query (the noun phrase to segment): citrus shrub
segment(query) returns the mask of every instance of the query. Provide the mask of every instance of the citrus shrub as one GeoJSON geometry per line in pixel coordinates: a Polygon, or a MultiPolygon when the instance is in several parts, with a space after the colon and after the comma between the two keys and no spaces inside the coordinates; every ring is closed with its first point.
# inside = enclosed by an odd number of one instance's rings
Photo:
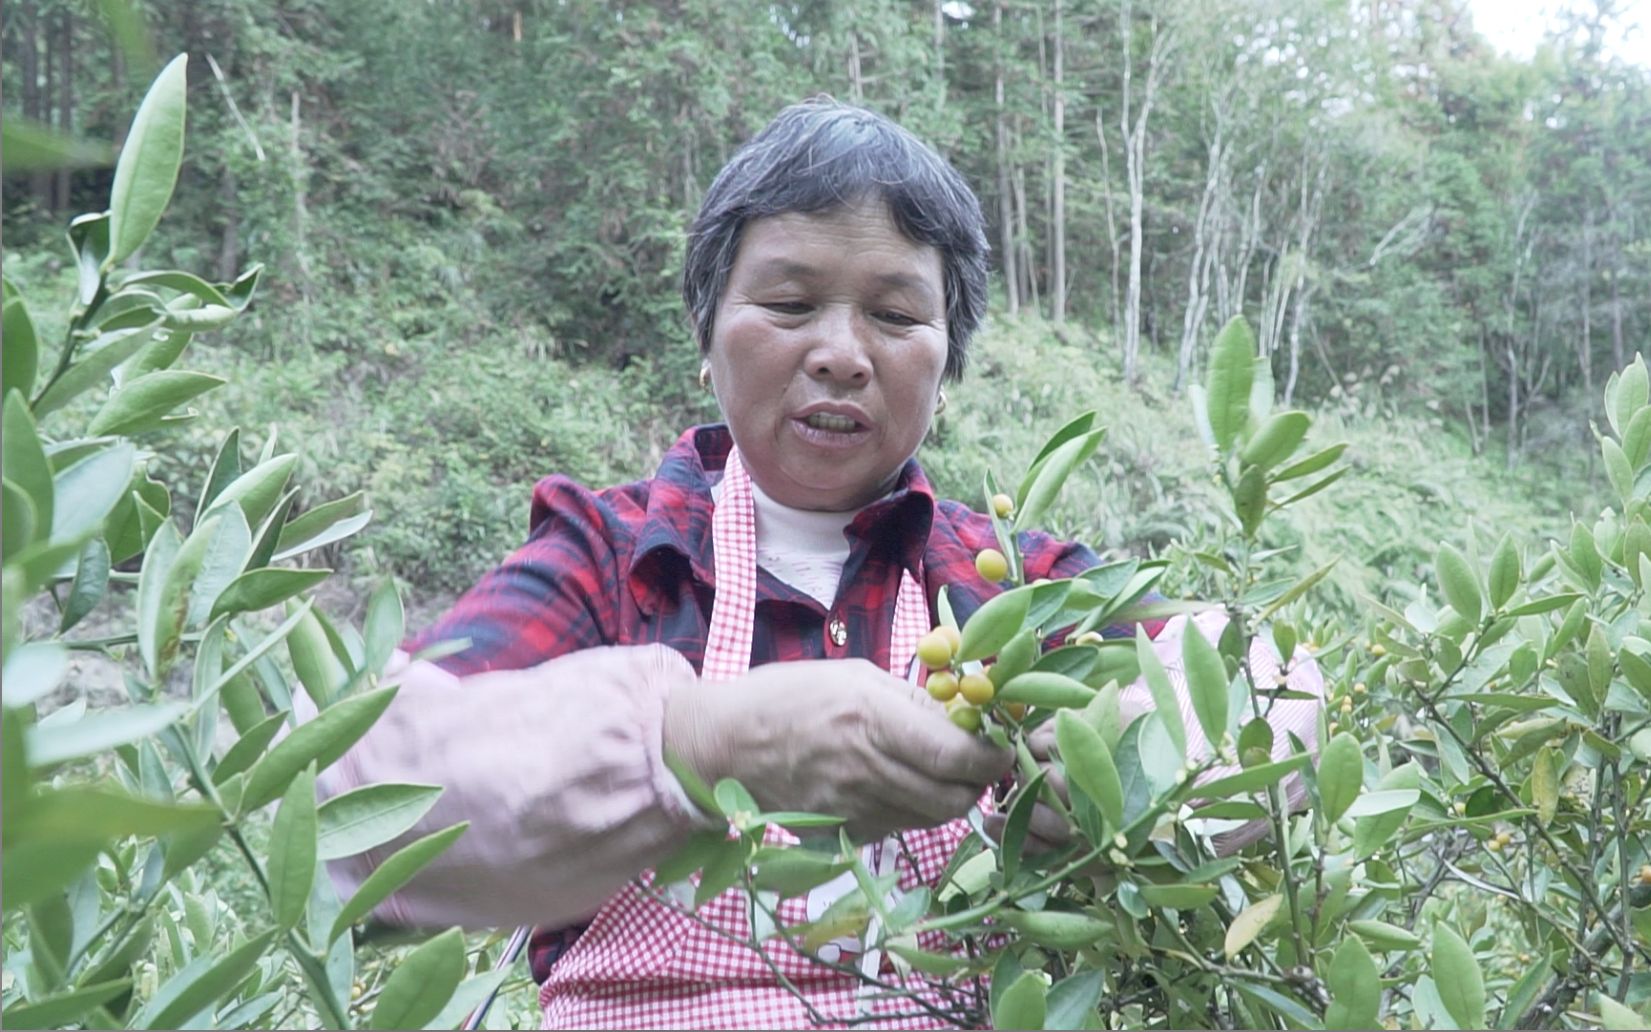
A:
{"type": "Polygon", "coordinates": [[[239,432],[230,429],[199,486],[193,514],[173,510],[174,488],[150,476],[187,404],[222,381],[177,367],[192,336],[229,324],[251,301],[260,270],[215,285],[185,271],[128,267],[170,203],[184,145],[186,61],[181,55],[160,73],[139,108],[115,170],[108,210],[75,218],[68,229],[79,280],[60,345],[38,339],[27,299],[4,283],[3,794],[4,1024],[9,1027],[265,1027],[317,1022],[333,1027],[453,1027],[503,976],[468,978],[467,948],[456,929],[437,935],[367,983],[358,978],[356,927],[372,908],[464,831],[454,826],[404,848],[347,900],[337,899],[322,864],[393,839],[432,806],[438,787],[401,784],[369,785],[317,806],[315,779],[376,721],[396,692],[377,683],[402,634],[402,607],[392,584],[374,591],[361,630],[327,618],[310,595],[331,571],[301,566],[307,553],[357,532],[371,518],[359,494],[298,510],[293,454],[278,451],[273,433],[254,460],[244,457],[239,432]],[[74,651],[93,651],[123,664],[129,704],[88,709],[79,685],[63,683],[74,651]],[[230,901],[228,883],[204,875],[208,857],[243,863],[256,898],[230,901]],[[295,727],[293,694],[308,694],[319,716],[295,727]]]}
{"type": "Polygon", "coordinates": [[[1214,589],[1203,603],[1169,601],[1153,593],[1167,560],[1111,560],[1070,579],[1026,584],[1017,543],[1099,445],[1103,431],[1087,413],[1054,434],[1009,495],[988,474],[982,492],[999,547],[982,553],[981,577],[1009,585],[969,613],[954,613],[943,592],[939,627],[918,645],[929,691],[960,725],[1016,750],[1020,771],[998,834],[977,821],[937,885],[897,892],[894,876],[878,879],[846,836],[821,843],[830,815],[764,814],[736,781],[707,786],[682,773],[699,805],[728,817],[729,829],[699,835],[649,883],[663,904],[686,909],[732,887],[749,899],[751,950],[804,953],[837,935],[861,934],[893,964],[835,968],[957,1027],[1044,1028],[1642,1027],[1651,985],[1651,809],[1651,404],[1642,360],[1613,377],[1605,393],[1611,431],[1599,443],[1622,505],[1539,550],[1512,540],[1439,544],[1434,579],[1400,610],[1372,598],[1360,626],[1292,624],[1333,564],[1303,573],[1265,539],[1269,515],[1333,486],[1346,472],[1341,445],[1307,449],[1308,414],[1272,410],[1273,382],[1243,320],[1233,320],[1215,341],[1206,384],[1189,392],[1228,518],[1225,532],[1185,546],[1214,589]],[[1311,660],[1324,675],[1328,698],[1318,712],[1317,747],[1276,739],[1268,709],[1306,694],[1283,673],[1311,660]],[[859,885],[808,924],[785,924],[778,906],[849,869],[859,885]],[[1218,607],[1227,619],[1214,641],[1189,622],[1168,658],[1139,626],[1145,620],[1218,607]],[[1029,851],[1032,810],[1041,802],[1066,818],[1072,842],[1051,851],[1029,851]],[[1121,689],[1141,682],[1156,708],[1126,720],[1121,689]],[[1259,821],[1266,833],[1239,849],[1221,834],[1259,821]],[[811,837],[786,847],[766,834],[771,824],[811,837]],[[1031,747],[1036,730],[1054,731],[1048,763],[1031,747]],[[1176,702],[1175,679],[1185,684],[1197,737],[1176,702]],[[1268,653],[1282,671],[1263,679],[1254,658],[1268,653]],[[1299,778],[1299,805],[1285,789],[1299,778]]]}

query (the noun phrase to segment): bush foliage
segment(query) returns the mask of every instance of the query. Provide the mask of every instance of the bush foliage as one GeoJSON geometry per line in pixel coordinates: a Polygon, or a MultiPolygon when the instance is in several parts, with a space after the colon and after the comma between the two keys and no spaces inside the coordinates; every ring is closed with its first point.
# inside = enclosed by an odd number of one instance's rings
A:
{"type": "MultiPolygon", "coordinates": [[[[1355,481],[1341,446],[1312,441],[1307,413],[1273,411],[1270,373],[1238,320],[1218,340],[1184,440],[1206,475],[1164,478],[1130,429],[1079,416],[1037,450],[977,413],[940,429],[932,463],[953,492],[1011,493],[999,540],[1016,582],[1016,531],[1055,522],[1076,535],[1176,543],[1168,558],[1116,558],[1072,581],[1013,585],[961,625],[958,664],[984,663],[996,695],[981,715],[984,731],[1022,752],[1024,776],[1001,843],[971,836],[940,887],[890,903],[847,841],[779,849],[763,842],[769,825],[738,785],[696,786],[702,806],[729,817],[730,832],[696,839],[656,887],[676,907],[732,886],[751,899],[751,948],[781,951],[823,929],[778,925],[776,901],[851,869],[861,885],[829,913],[832,934],[874,927],[873,944],[945,990],[937,1017],[1007,1027],[1410,1027],[1641,1026],[1651,988],[1650,749],[1651,745],[1651,389],[1638,360],[1608,382],[1599,451],[1613,494],[1608,508],[1539,542],[1428,523],[1425,564],[1410,544],[1363,569],[1416,584],[1366,599],[1371,577],[1346,579],[1319,537],[1287,522],[1355,481]],[[1124,724],[1117,694],[1139,676],[1161,698],[1169,675],[1144,640],[1083,638],[1084,631],[1144,615],[1142,596],[1171,575],[1230,618],[1217,642],[1189,634],[1180,661],[1211,756],[1186,749],[1188,728],[1164,709],[1124,724]],[[1260,718],[1280,689],[1254,680],[1247,659],[1254,641],[1284,657],[1313,656],[1330,689],[1316,762],[1297,742],[1271,742],[1260,718]],[[1024,851],[1026,823],[1043,779],[1024,739],[1052,720],[1076,842],[1053,854],[1024,851]],[[1265,819],[1271,834],[1232,857],[1213,850],[1213,821],[1265,819]],[[1290,774],[1306,782],[1306,808],[1289,811],[1279,785],[1290,774]],[[1107,433],[1136,440],[1106,452],[1106,477],[1091,462],[1107,433]],[[1243,768],[1212,783],[1196,778],[1218,759],[1243,768]]],[[[457,436],[509,455],[509,478],[536,476],[544,449],[585,456],[592,480],[637,467],[667,432],[621,390],[544,385],[544,411],[507,419],[474,400],[478,384],[510,379],[511,362],[438,349],[419,354],[393,392],[437,392],[434,419],[392,418],[370,427],[385,458],[339,484],[340,449],[307,439],[302,454],[185,424],[222,378],[178,367],[192,339],[243,317],[260,279],[256,268],[224,282],[132,266],[172,195],[184,138],[183,59],[163,70],[141,107],[116,170],[108,210],[74,220],[71,295],[53,312],[6,282],[4,371],[4,1023],[16,1027],[452,1026],[505,977],[451,929],[384,964],[358,941],[372,907],[464,832],[454,826],[404,847],[349,899],[336,899],[323,864],[396,838],[430,807],[438,788],[379,784],[318,804],[314,779],[370,727],[395,693],[377,680],[404,629],[400,596],[389,581],[370,592],[359,628],[327,616],[313,599],[331,571],[306,564],[367,526],[374,500],[432,491],[424,524],[405,524],[376,547],[414,562],[422,536],[470,520],[490,528],[499,487],[467,468],[422,469],[429,443],[457,436]],[[84,651],[120,662],[129,702],[56,705],[74,654],[84,651]],[[308,697],[320,716],[295,727],[294,694],[308,697]],[[332,493],[315,503],[293,485],[322,478],[332,493]],[[248,873],[242,883],[220,877],[226,857],[248,873]]],[[[1001,402],[1034,426],[1058,423],[1064,405],[1012,346],[995,353],[1023,392],[1001,402]]],[[[283,414],[244,385],[218,392],[263,418],[283,414]]]]}

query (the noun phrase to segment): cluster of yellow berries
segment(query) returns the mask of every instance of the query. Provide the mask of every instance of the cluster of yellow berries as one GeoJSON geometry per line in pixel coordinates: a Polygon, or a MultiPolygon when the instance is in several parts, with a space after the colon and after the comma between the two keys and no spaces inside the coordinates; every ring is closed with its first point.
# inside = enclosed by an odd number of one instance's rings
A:
{"type": "Polygon", "coordinates": [[[930,672],[926,681],[927,692],[936,700],[946,704],[949,717],[958,727],[971,732],[979,731],[983,722],[980,707],[989,704],[995,694],[995,686],[982,672],[959,673],[953,668],[962,641],[959,632],[953,627],[939,626],[920,639],[917,648],[918,658],[930,672]]]}
{"type": "Polygon", "coordinates": [[[1512,833],[1504,829],[1491,836],[1486,843],[1486,848],[1493,852],[1497,852],[1512,845],[1513,839],[1512,833]]]}

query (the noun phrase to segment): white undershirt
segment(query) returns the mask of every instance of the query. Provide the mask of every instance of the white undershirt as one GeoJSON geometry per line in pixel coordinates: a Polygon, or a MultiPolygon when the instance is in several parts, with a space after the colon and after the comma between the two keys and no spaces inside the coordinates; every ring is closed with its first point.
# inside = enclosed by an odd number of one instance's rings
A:
{"type": "MultiPolygon", "coordinates": [[[[819,512],[789,507],[771,498],[754,481],[751,485],[755,510],[757,538],[757,563],[781,581],[809,595],[828,609],[833,603],[849,550],[844,531],[860,510],[841,512],[819,512]]],[[[721,481],[712,486],[713,499],[720,501],[721,481]]]]}

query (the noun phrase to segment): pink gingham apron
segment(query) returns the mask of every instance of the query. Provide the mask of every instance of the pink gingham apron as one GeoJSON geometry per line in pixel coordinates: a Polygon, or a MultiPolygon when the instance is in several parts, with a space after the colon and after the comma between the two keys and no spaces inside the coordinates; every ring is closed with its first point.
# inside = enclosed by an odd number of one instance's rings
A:
{"type": "MultiPolygon", "coordinates": [[[[539,994],[545,1028],[813,1028],[807,1011],[749,947],[720,936],[658,902],[633,883],[605,903],[573,947],[555,963],[539,994]]],[[[757,582],[755,509],[749,477],[736,448],[729,453],[712,529],[717,585],[702,673],[705,681],[728,681],[743,675],[749,668],[757,582]]],[[[837,1020],[915,1010],[909,1000],[872,998],[853,978],[833,972],[775,940],[766,944],[770,958],[821,1014],[837,1020]]],[[[938,828],[904,832],[905,851],[873,846],[883,870],[899,870],[902,890],[936,882],[969,825],[958,819],[938,828]]],[[[926,602],[919,582],[904,570],[892,624],[889,670],[903,677],[912,663],[917,641],[929,628],[926,602]]],[[[700,917],[743,938],[749,933],[746,905],[741,892],[731,889],[699,909],[700,917]]],[[[786,924],[808,920],[808,897],[787,900],[778,911],[786,924]]],[[[927,1016],[877,1020],[876,1028],[946,1027],[927,1016]]],[[[899,982],[899,975],[873,951],[861,961],[886,981],[899,982]]],[[[768,842],[795,844],[795,837],[770,826],[768,842]]],[[[939,935],[920,943],[925,949],[943,948],[939,935]]]]}

